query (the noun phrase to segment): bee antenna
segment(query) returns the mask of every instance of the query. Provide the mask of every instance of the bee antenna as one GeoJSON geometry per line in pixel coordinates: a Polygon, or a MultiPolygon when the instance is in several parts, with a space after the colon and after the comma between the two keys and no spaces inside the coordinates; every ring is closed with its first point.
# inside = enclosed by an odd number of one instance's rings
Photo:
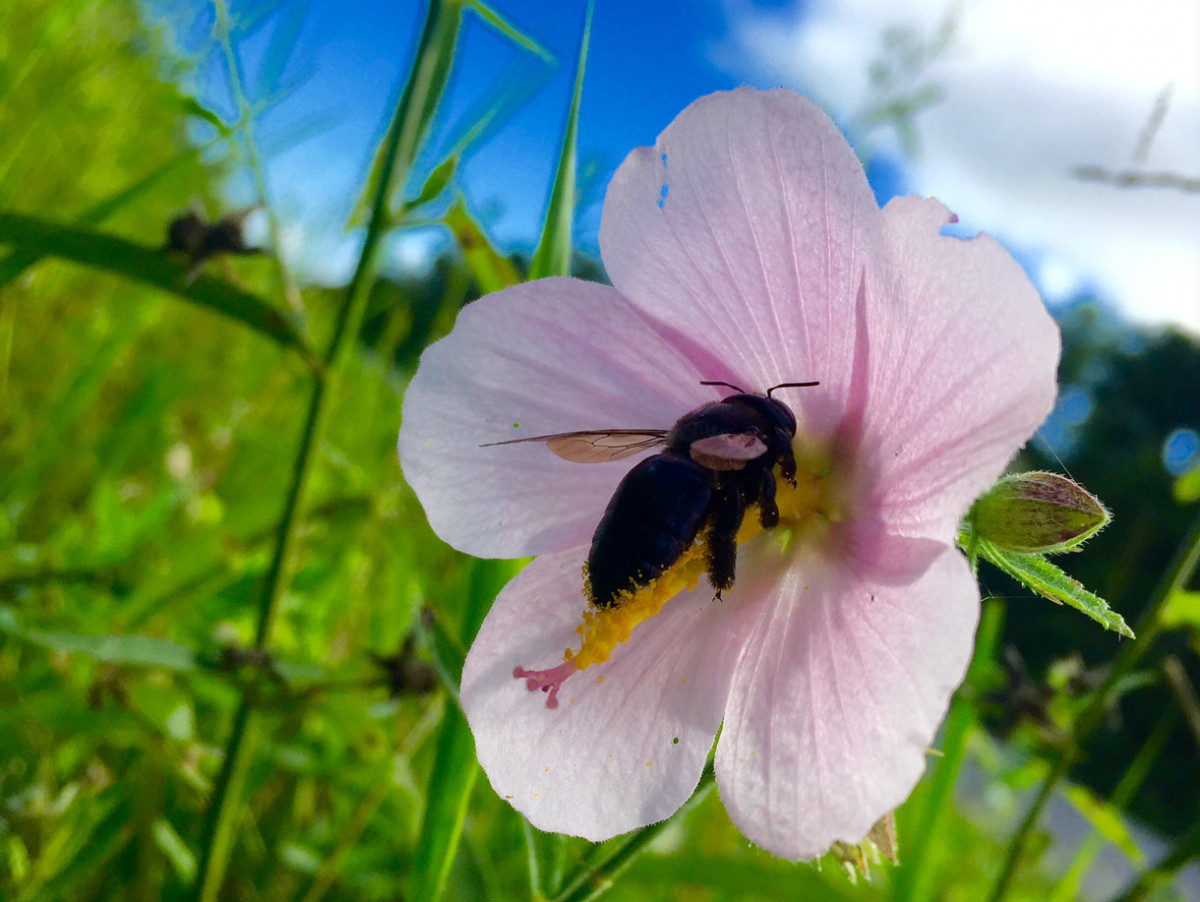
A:
{"type": "Polygon", "coordinates": [[[793,387],[809,387],[821,384],[817,381],[809,381],[807,382],[787,382],[778,384],[769,388],[766,392],[766,397],[770,398],[773,391],[784,388],[793,387]]]}
{"type": "Polygon", "coordinates": [[[741,394],[746,394],[746,391],[740,387],[728,382],[722,381],[701,381],[700,384],[707,386],[722,386],[730,388],[741,394]]]}

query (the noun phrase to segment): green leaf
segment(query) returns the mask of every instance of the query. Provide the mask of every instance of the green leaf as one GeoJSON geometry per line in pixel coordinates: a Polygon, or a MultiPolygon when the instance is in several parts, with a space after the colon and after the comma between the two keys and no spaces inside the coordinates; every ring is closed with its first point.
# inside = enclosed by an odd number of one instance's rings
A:
{"type": "Polygon", "coordinates": [[[516,284],[521,281],[520,275],[511,261],[494,247],[482,229],[466,209],[460,197],[444,215],[442,220],[455,237],[462,251],[465,263],[484,294],[491,293],[516,284]]]}
{"type": "Polygon", "coordinates": [[[319,360],[282,312],[260,297],[239,287],[202,272],[190,284],[186,281],[190,262],[160,250],[83,227],[63,224],[13,212],[0,212],[0,242],[40,256],[53,256],[113,273],[160,289],[248,326],[282,346],[298,351],[312,367],[320,368],[319,360]]]}
{"type": "Polygon", "coordinates": [[[1170,593],[1159,615],[1161,626],[1166,629],[1187,628],[1200,631],[1200,591],[1191,591],[1179,589],[1170,593]]]}
{"type": "Polygon", "coordinates": [[[556,61],[552,54],[530,37],[507,21],[503,16],[482,0],[468,0],[469,8],[495,29],[524,49],[536,55],[549,64],[554,65],[556,61]]]}
{"type": "Polygon", "coordinates": [[[1111,609],[1104,600],[1084,588],[1080,583],[1040,556],[1001,550],[985,539],[975,538],[975,551],[1017,581],[1054,602],[1068,605],[1082,612],[1108,629],[1130,638],[1134,635],[1121,616],[1111,609]]]}
{"type": "Polygon", "coordinates": [[[220,116],[200,103],[196,98],[188,95],[181,94],[178,99],[184,113],[197,117],[212,125],[221,135],[227,137],[233,133],[230,127],[222,120],[220,116]]]}
{"type": "Polygon", "coordinates": [[[29,630],[20,626],[15,614],[10,608],[0,606],[0,630],[30,643],[53,651],[81,653],[102,662],[126,665],[161,667],[172,670],[189,671],[197,668],[196,654],[191,648],[169,640],[151,637],[127,635],[92,635],[53,631],[29,630]]]}
{"type": "Polygon", "coordinates": [[[1086,787],[1077,784],[1068,785],[1065,793],[1066,797],[1076,809],[1094,828],[1099,834],[1122,850],[1132,862],[1142,862],[1143,854],[1126,827],[1117,809],[1098,798],[1086,787]]]}
{"type": "Polygon", "coordinates": [[[456,155],[448,158],[436,167],[426,181],[417,197],[403,206],[405,214],[437,198],[445,189],[456,172],[459,159],[456,155]]]}
{"type": "Polygon", "coordinates": [[[434,666],[440,681],[456,705],[460,704],[458,694],[460,678],[465,657],[465,652],[461,644],[447,632],[441,622],[431,610],[425,610],[422,620],[422,627],[426,636],[434,666]]]}
{"type": "Polygon", "coordinates": [[[530,280],[553,276],[566,276],[570,274],[572,228],[574,216],[577,139],[580,105],[594,3],[590,1],[581,40],[571,105],[567,115],[554,183],[539,243],[532,262],[529,275],[530,280]]]}

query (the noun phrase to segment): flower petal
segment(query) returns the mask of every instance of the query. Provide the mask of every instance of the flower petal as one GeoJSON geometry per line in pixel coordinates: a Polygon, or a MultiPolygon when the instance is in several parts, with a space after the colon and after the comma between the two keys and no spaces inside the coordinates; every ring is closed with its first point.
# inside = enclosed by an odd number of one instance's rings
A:
{"type": "Polygon", "coordinates": [[[906,580],[897,573],[886,584],[854,573],[845,562],[808,551],[793,562],[783,580],[757,578],[763,568],[743,565],[746,614],[754,626],[743,638],[716,758],[717,779],[723,801],[735,823],[750,839],[776,854],[794,859],[818,856],[836,840],[858,842],[880,816],[900,805],[921,775],[927,748],[969,661],[979,605],[978,593],[965,560],[957,551],[945,547],[923,571],[933,542],[897,538],[887,555],[894,563],[907,555],[913,564],[906,580]]]}
{"type": "Polygon", "coordinates": [[[462,310],[452,333],[426,350],[405,398],[399,451],[406,479],[413,486],[438,536],[460,550],[482,557],[517,557],[587,542],[618,482],[631,467],[631,460],[586,466],[559,459],[541,443],[484,446],[510,439],[569,431],[620,428],[669,428],[679,416],[715,396],[683,354],[613,288],[571,279],[550,279],[520,285],[480,299],[462,310]]]}
{"type": "Polygon", "coordinates": [[[587,548],[539,556],[500,593],[468,655],[462,678],[462,704],[475,738],[478,758],[494,789],[540,829],[573,834],[597,841],[667,818],[687,800],[695,789],[720,722],[728,690],[727,669],[714,665],[714,640],[729,608],[713,602],[708,587],[676,597],[656,616],[639,626],[628,643],[617,648],[608,662],[574,673],[563,685],[557,709],[547,709],[544,694],[528,691],[523,680],[513,679],[513,667],[548,668],[561,664],[565,647],[579,645],[575,632],[584,605],[581,570],[587,548]]]}
{"type": "Polygon", "coordinates": [[[884,210],[884,231],[891,248],[890,274],[878,267],[869,283],[866,308],[867,374],[862,448],[871,449],[873,497],[869,505],[893,532],[950,541],[968,505],[1000,475],[1009,459],[1051,411],[1055,396],[1060,332],[1022,268],[995,240],[985,235],[966,240],[940,235],[939,229],[954,218],[938,201],[907,197],[894,199],[884,210]]]}
{"type": "Polygon", "coordinates": [[[787,397],[805,431],[828,436],[839,424],[849,383],[856,334],[854,306],[868,255],[879,245],[879,211],[858,160],[832,122],[809,100],[786,90],[766,92],[745,88],[704,97],[690,105],[661,135],[655,147],[635,148],[614,176],[605,201],[601,231],[602,257],[615,286],[642,308],[696,337],[725,368],[718,376],[710,363],[707,378],[726,379],[755,392],[785,381],[821,380],[821,387],[798,390],[787,397]]]}

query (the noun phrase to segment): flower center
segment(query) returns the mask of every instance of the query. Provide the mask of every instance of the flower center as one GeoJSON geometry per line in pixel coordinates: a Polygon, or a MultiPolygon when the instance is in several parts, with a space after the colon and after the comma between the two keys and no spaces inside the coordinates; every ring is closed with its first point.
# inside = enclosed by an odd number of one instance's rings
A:
{"type": "MultiPolygon", "coordinates": [[[[621,592],[610,606],[585,608],[577,632],[582,641],[579,650],[569,648],[564,652],[563,663],[547,670],[531,671],[517,666],[514,677],[526,680],[528,689],[548,692],[547,707],[557,707],[557,696],[563,682],[577,672],[608,660],[616,646],[627,641],[636,627],[661,611],[666,602],[681,592],[694,590],[708,570],[704,531],[701,536],[663,573],[644,586],[621,592]]],[[[748,507],[736,538],[739,545],[763,537],[775,544],[781,557],[787,554],[797,541],[807,541],[827,524],[840,521],[842,508],[833,475],[832,456],[827,453],[807,453],[808,449],[796,448],[797,466],[796,486],[791,485],[776,472],[777,489],[776,500],[780,515],[778,525],[769,531],[763,530],[757,505],[748,507]]]]}

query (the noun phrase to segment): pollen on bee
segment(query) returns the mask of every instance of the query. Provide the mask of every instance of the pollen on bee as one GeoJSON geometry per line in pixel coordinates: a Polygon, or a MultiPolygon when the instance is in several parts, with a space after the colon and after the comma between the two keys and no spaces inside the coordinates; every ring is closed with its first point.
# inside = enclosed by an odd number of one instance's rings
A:
{"type": "MultiPolygon", "coordinates": [[[[525,680],[528,690],[547,693],[546,708],[558,708],[558,692],[565,681],[577,672],[608,661],[615,647],[629,640],[635,628],[661,611],[666,602],[682,592],[694,590],[709,568],[705,539],[698,537],[667,570],[644,585],[618,593],[611,603],[601,607],[592,603],[584,610],[576,632],[582,640],[579,649],[565,649],[562,664],[545,670],[530,670],[518,665],[512,673],[515,678],[525,680]]],[[[776,499],[782,527],[771,531],[774,536],[784,535],[779,550],[786,551],[799,531],[816,520],[838,521],[837,508],[828,476],[832,471],[820,457],[797,452],[797,462],[801,464],[794,484],[785,478],[779,481],[776,499]]],[[[748,542],[764,532],[760,516],[748,511],[735,538],[738,544],[748,542]]],[[[584,587],[590,584],[586,562],[583,567],[584,587]]],[[[599,676],[595,683],[604,683],[604,676],[599,676]]],[[[680,683],[686,685],[686,676],[680,683]]]]}

